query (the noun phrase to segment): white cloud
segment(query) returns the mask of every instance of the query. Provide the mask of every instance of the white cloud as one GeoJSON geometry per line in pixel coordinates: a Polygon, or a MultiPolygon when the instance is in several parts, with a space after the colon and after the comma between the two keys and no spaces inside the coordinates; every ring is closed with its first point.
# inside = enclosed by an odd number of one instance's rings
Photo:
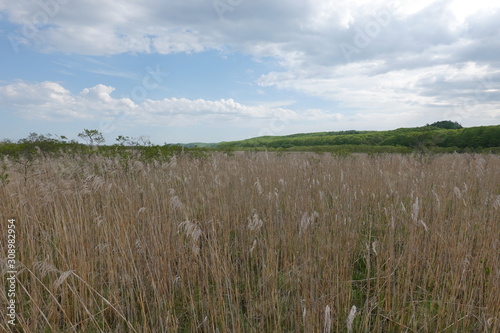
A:
{"type": "Polygon", "coordinates": [[[111,95],[115,88],[100,84],[90,88],[85,88],[78,94],[73,94],[58,83],[48,82],[33,84],[18,82],[13,84],[0,87],[0,108],[16,110],[21,116],[32,119],[48,119],[62,121],[76,121],[84,119],[98,121],[108,119],[126,122],[132,124],[137,122],[149,126],[193,125],[202,123],[208,126],[215,125],[215,122],[233,123],[233,122],[271,119],[275,117],[282,119],[295,119],[299,115],[294,111],[279,107],[253,106],[240,104],[232,99],[224,99],[212,101],[201,99],[192,100],[184,98],[169,98],[158,100],[147,99],[138,104],[128,98],[116,98],[111,95]]]}
{"type": "Polygon", "coordinates": [[[381,65],[375,61],[366,63],[353,63],[341,66],[323,76],[305,73],[281,72],[273,72],[262,76],[257,82],[262,86],[272,86],[282,89],[304,92],[340,103],[343,109],[355,110],[357,117],[384,114],[386,119],[395,116],[403,112],[420,115],[423,120],[427,116],[438,119],[445,114],[458,116],[462,119],[480,118],[499,121],[500,117],[499,101],[500,97],[500,82],[496,81],[500,76],[500,70],[493,70],[488,66],[471,62],[453,65],[439,65],[406,70],[393,71],[372,75],[373,68],[381,65]],[[470,106],[475,106],[473,113],[470,106]]]}
{"type": "Polygon", "coordinates": [[[111,96],[112,88],[99,85],[74,95],[56,83],[47,82],[30,85],[20,82],[0,88],[5,103],[20,110],[25,116],[83,118],[113,117],[117,114],[129,112],[133,118],[146,123],[187,123],[195,119],[200,122],[206,121],[265,118],[281,113],[286,117],[297,119],[308,115],[313,119],[347,119],[354,118],[376,120],[385,117],[411,119],[416,116],[441,118],[447,115],[454,115],[462,119],[486,119],[499,122],[500,88],[500,31],[498,27],[500,2],[481,0],[472,2],[463,0],[410,2],[406,1],[290,0],[279,1],[249,0],[238,2],[220,18],[211,1],[192,0],[176,1],[151,0],[134,2],[124,0],[110,1],[94,1],[44,0],[53,7],[45,8],[35,1],[3,1],[0,6],[10,21],[18,25],[18,29],[9,35],[16,48],[26,44],[43,51],[93,55],[107,55],[125,53],[158,53],[162,54],[200,52],[212,49],[238,51],[257,57],[274,57],[282,66],[284,70],[267,73],[258,79],[260,87],[275,87],[287,92],[304,94],[335,102],[335,109],[330,111],[310,109],[302,114],[285,108],[242,105],[228,98],[215,101],[178,99],[148,100],[138,104],[127,98],[118,99],[111,96]],[[27,100],[20,100],[15,94],[23,94],[27,100]]]}
{"type": "Polygon", "coordinates": [[[289,52],[301,52],[311,57],[317,49],[324,48],[332,55],[338,55],[338,50],[332,53],[339,43],[351,39],[356,29],[363,28],[381,11],[387,10],[393,13],[391,19],[402,23],[403,30],[391,31],[390,37],[402,36],[417,41],[421,37],[431,34],[440,37],[446,30],[432,29],[429,25],[444,27],[450,24],[463,24],[482,7],[490,11],[480,15],[492,15],[493,8],[499,8],[498,4],[482,0],[472,5],[460,0],[448,2],[436,1],[422,1],[415,3],[396,1],[377,1],[359,0],[355,1],[311,0],[307,1],[289,0],[274,2],[260,0],[236,2],[232,10],[225,12],[223,18],[219,17],[212,1],[186,0],[181,2],[175,1],[148,0],[139,2],[121,1],[101,1],[46,0],[32,1],[2,2],[0,9],[6,12],[10,21],[19,25],[16,35],[42,50],[82,54],[103,55],[131,52],[157,52],[162,53],[185,52],[197,52],[208,49],[217,49],[228,45],[254,54],[287,58],[289,52]]]}
{"type": "Polygon", "coordinates": [[[34,1],[3,2],[0,6],[8,15],[10,21],[20,26],[10,35],[15,48],[19,48],[21,44],[29,44],[44,52],[60,52],[95,55],[108,55],[128,52],[165,54],[183,52],[200,52],[211,49],[222,49],[226,47],[259,57],[274,57],[281,60],[286,69],[306,70],[315,65],[334,67],[350,62],[365,61],[369,59],[401,59],[405,54],[422,55],[406,63],[407,66],[419,66],[423,58],[428,61],[428,55],[433,57],[432,62],[443,61],[471,61],[471,55],[462,51],[474,50],[474,45],[462,41],[475,41],[495,32],[498,38],[497,22],[500,16],[498,3],[482,0],[471,3],[464,0],[407,2],[358,0],[354,1],[312,0],[305,1],[289,0],[278,2],[259,0],[236,2],[232,10],[225,12],[223,18],[219,17],[212,1],[186,0],[181,2],[175,1],[148,0],[139,2],[121,1],[91,1],[45,0],[40,2],[34,1]],[[339,45],[347,44],[355,46],[356,41],[365,43],[356,53],[347,60],[339,45]],[[52,6],[40,6],[41,2],[52,6]],[[443,44],[450,47],[439,49],[443,44]]]}
{"type": "MultiPolygon", "coordinates": [[[[167,128],[202,128],[212,135],[206,138],[200,133],[192,133],[182,141],[197,141],[228,140],[263,135],[282,135],[300,132],[326,131],[352,129],[389,129],[402,126],[412,126],[450,117],[470,125],[482,125],[500,122],[500,113],[489,99],[489,94],[499,92],[495,89],[490,89],[488,77],[484,77],[482,82],[487,89],[482,95],[477,93],[464,103],[458,102],[452,107],[443,107],[434,103],[430,108],[421,104],[435,102],[434,95],[423,100],[417,92],[427,84],[435,84],[441,80],[449,80],[459,83],[464,81],[453,68],[442,67],[440,76],[434,77],[427,73],[416,73],[413,81],[398,82],[397,77],[381,76],[376,89],[369,89],[368,85],[377,83],[369,80],[360,85],[364,81],[346,77],[338,82],[326,81],[303,80],[311,90],[327,87],[339,89],[333,96],[345,96],[350,102],[357,99],[357,103],[346,103],[345,108],[352,110],[348,112],[333,112],[322,109],[310,108],[300,112],[286,107],[292,101],[282,101],[274,105],[244,105],[232,99],[213,100],[177,98],[169,98],[157,100],[147,99],[138,104],[129,98],[113,98],[114,87],[99,84],[74,94],[56,82],[27,83],[22,81],[0,87],[0,109],[16,112],[18,116],[26,119],[62,122],[73,128],[84,123],[94,123],[104,133],[110,135],[118,130],[125,133],[133,129],[141,128],[142,133],[156,133],[159,142],[165,139],[157,132],[167,128]],[[406,89],[417,91],[414,96],[398,92],[406,89]],[[235,132],[230,136],[222,134],[237,128],[241,129],[240,134],[235,132]],[[369,103],[371,112],[365,112],[369,103]],[[393,96],[398,96],[399,100],[392,100],[393,96]]],[[[472,75],[476,72],[487,72],[487,68],[480,68],[468,63],[463,71],[472,75]]],[[[180,140],[172,136],[171,141],[180,140]]]]}

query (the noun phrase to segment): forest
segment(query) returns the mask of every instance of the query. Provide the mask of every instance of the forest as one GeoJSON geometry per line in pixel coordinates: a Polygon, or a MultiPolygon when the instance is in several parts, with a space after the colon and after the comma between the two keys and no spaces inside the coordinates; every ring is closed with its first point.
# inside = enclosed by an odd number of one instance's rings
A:
{"type": "Polygon", "coordinates": [[[426,126],[411,128],[402,128],[385,131],[358,131],[354,130],[346,131],[308,133],[283,136],[266,136],[253,138],[245,140],[219,143],[217,147],[229,149],[247,148],[260,148],[299,151],[316,151],[320,150],[333,151],[344,150],[348,152],[397,152],[402,153],[415,151],[444,152],[498,152],[500,148],[500,126],[487,126],[464,128],[458,123],[450,121],[440,121],[426,126]]]}

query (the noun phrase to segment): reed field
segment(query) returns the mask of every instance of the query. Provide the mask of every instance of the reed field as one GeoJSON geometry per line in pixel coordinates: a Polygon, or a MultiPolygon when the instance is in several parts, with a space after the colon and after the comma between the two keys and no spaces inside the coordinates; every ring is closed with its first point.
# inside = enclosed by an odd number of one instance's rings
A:
{"type": "Polygon", "coordinates": [[[93,155],[66,155],[36,159],[31,163],[4,158],[3,172],[10,176],[0,184],[2,278],[7,287],[7,219],[16,218],[17,325],[8,325],[6,315],[7,293],[4,287],[0,294],[2,332],[493,332],[500,332],[500,156],[483,154],[403,155],[394,154],[337,156],[332,154],[251,152],[230,154],[215,153],[194,157],[181,154],[163,161],[93,155]]]}

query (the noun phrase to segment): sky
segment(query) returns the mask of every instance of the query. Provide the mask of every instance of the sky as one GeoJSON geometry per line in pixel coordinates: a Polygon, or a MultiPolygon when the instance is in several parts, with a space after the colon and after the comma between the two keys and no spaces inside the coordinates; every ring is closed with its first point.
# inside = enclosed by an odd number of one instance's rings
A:
{"type": "Polygon", "coordinates": [[[85,129],[96,129],[102,132],[108,144],[114,144],[119,135],[134,137],[147,136],[154,143],[220,142],[260,136],[338,130],[381,130],[420,126],[440,120],[458,121],[465,127],[500,124],[500,2],[481,0],[415,1],[313,0],[36,0],[0,1],[0,139],[20,140],[30,133],[61,135],[74,139],[85,129]]]}

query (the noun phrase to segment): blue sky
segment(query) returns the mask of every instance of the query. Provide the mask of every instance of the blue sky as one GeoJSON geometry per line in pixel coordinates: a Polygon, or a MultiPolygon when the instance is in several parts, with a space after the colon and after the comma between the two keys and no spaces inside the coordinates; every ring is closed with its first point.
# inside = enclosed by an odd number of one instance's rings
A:
{"type": "Polygon", "coordinates": [[[0,138],[19,139],[31,133],[64,135],[75,139],[84,128],[97,129],[104,133],[108,143],[114,143],[117,136],[149,136],[154,143],[220,142],[264,135],[282,135],[300,132],[358,129],[377,130],[417,126],[448,118],[465,126],[500,124],[500,5],[493,1],[422,1],[414,3],[400,1],[254,0],[115,1],[73,0],[21,0],[0,2],[0,138]]]}

